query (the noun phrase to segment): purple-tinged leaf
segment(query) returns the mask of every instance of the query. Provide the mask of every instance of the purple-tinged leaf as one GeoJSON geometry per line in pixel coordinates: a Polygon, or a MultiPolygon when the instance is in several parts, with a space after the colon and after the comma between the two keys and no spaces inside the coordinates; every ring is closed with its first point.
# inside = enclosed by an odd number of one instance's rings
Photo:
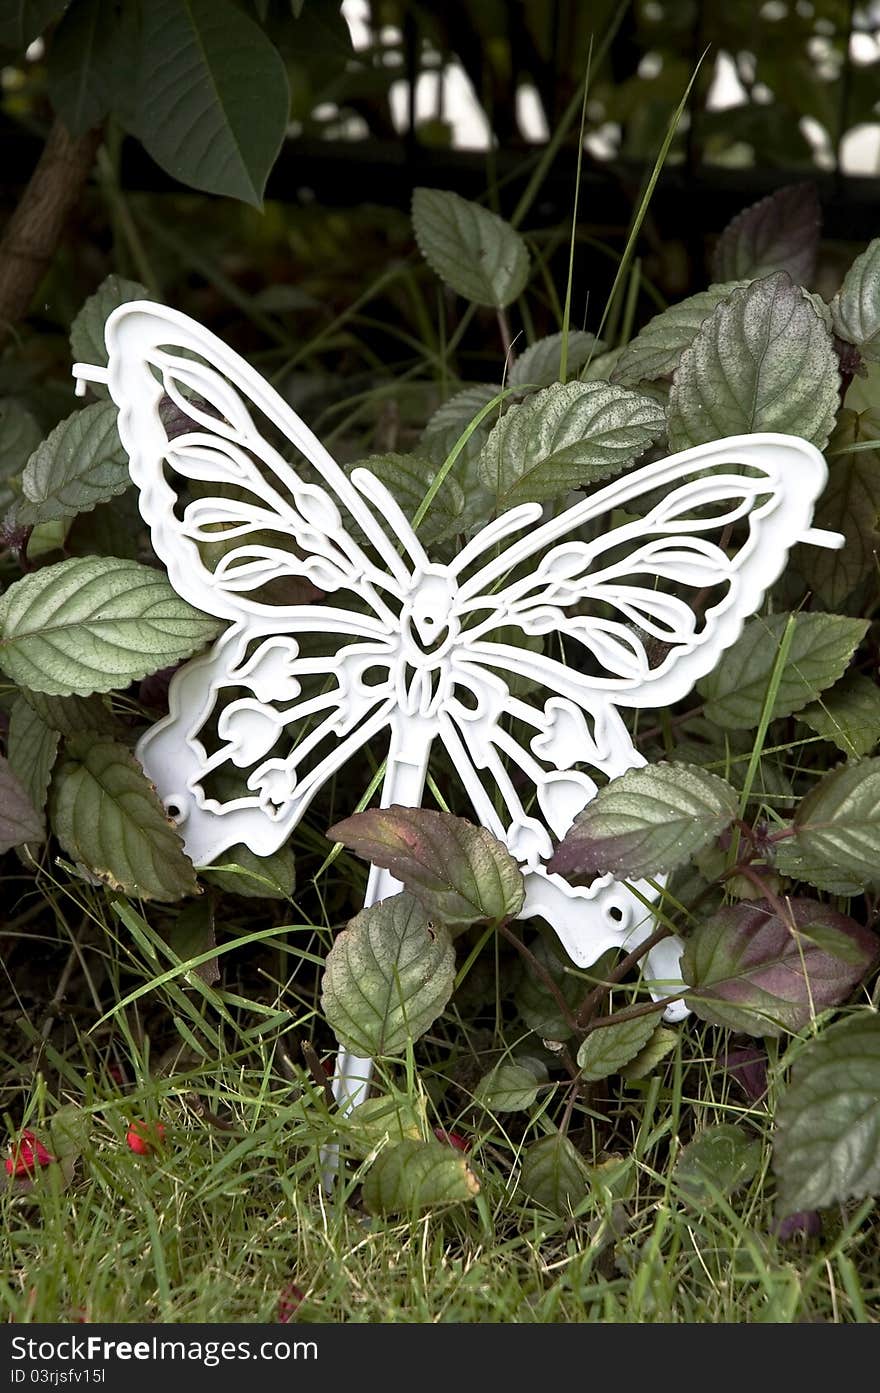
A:
{"type": "Polygon", "coordinates": [[[330,827],[327,835],[369,861],[390,871],[430,914],[449,926],[461,926],[484,920],[499,922],[514,918],[522,907],[524,895],[523,873],[505,846],[486,830],[452,814],[393,805],[356,814],[330,827]]]}
{"type": "Polygon", "coordinates": [[[548,870],[562,875],[590,877],[606,873],[635,878],[669,872],[707,846],[737,815],[738,800],[734,789],[721,778],[688,764],[661,763],[629,771],[602,788],[579,816],[548,864],[548,870]]]}
{"type": "Polygon", "coordinates": [[[34,808],[26,792],[5,758],[0,757],[0,853],[25,843],[42,841],[45,835],[41,816],[34,808]]]}
{"type": "Polygon", "coordinates": [[[766,1094],[768,1085],[766,1051],[755,1045],[749,1044],[732,1048],[723,1052],[719,1061],[740,1086],[749,1101],[757,1102],[766,1094]]]}
{"type": "Polygon", "coordinates": [[[795,282],[802,284],[810,281],[815,269],[821,223],[821,212],[815,186],[808,182],[781,188],[738,214],[722,232],[717,243],[712,263],[713,279],[719,281],[761,277],[776,271],[787,271],[795,282]]]}
{"type": "Polygon", "coordinates": [[[817,1237],[821,1235],[822,1227],[820,1215],[816,1210],[806,1210],[795,1212],[777,1222],[773,1227],[774,1234],[782,1243],[798,1237],[817,1237]]]}
{"type": "Polygon", "coordinates": [[[787,1031],[797,1032],[822,1010],[845,1001],[876,957],[880,943],[874,933],[822,903],[805,898],[786,901],[787,918],[780,918],[767,901],[723,907],[697,928],[688,940],[682,960],[682,977],[694,989],[687,1002],[701,1019],[755,1036],[777,1036],[787,1031]]]}

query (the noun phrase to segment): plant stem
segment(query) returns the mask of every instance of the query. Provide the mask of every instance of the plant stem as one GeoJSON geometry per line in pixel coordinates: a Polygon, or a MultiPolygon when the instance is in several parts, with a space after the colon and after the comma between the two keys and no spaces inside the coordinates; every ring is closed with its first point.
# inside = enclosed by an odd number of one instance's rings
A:
{"type": "Polygon", "coordinates": [[[505,923],[499,924],[499,930],[503,937],[515,947],[532,972],[539,978],[551,993],[567,1025],[573,1030],[579,1030],[578,1023],[556,982],[544,966],[509,928],[505,923]]]}
{"type": "Polygon", "coordinates": [[[60,243],[68,216],[79,199],[90,172],[101,137],[101,128],[96,128],[75,140],[71,138],[62,122],[55,119],[38,163],[7,225],[0,247],[0,335],[8,333],[11,327],[26,316],[34,295],[60,243]]]}
{"type": "Polygon", "coordinates": [[[670,935],[671,930],[664,926],[659,926],[654,932],[619,962],[610,973],[606,981],[594,987],[584,1000],[576,1013],[577,1029],[582,1032],[591,1021],[598,1008],[611,991],[648,952],[670,935]]]}

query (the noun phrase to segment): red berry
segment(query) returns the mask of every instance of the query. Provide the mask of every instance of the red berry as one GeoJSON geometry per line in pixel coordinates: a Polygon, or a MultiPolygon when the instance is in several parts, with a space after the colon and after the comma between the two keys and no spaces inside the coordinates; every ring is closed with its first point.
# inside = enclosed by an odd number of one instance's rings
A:
{"type": "Polygon", "coordinates": [[[439,1141],[445,1142],[452,1147],[462,1152],[468,1152],[471,1148],[471,1142],[456,1132],[452,1131],[447,1131],[439,1127],[434,1127],[434,1134],[439,1141]]]}
{"type": "Polygon", "coordinates": [[[44,1167],[52,1163],[55,1159],[29,1129],[23,1129],[21,1140],[13,1149],[13,1155],[5,1159],[5,1169],[10,1176],[20,1178],[33,1175],[37,1167],[44,1167]]]}
{"type": "Polygon", "coordinates": [[[161,1123],[150,1124],[140,1121],[135,1121],[130,1126],[126,1135],[127,1146],[137,1155],[149,1155],[156,1147],[164,1142],[165,1136],[165,1126],[161,1123]]]}

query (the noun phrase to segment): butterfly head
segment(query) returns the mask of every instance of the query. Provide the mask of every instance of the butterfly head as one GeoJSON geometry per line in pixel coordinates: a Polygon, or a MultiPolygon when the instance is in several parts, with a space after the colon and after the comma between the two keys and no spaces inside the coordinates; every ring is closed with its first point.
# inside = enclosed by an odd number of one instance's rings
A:
{"type": "Polygon", "coordinates": [[[445,659],[459,635],[460,625],[455,610],[457,591],[456,581],[446,566],[432,565],[414,574],[412,588],[404,604],[402,615],[402,630],[408,661],[418,667],[437,667],[445,659]]]}

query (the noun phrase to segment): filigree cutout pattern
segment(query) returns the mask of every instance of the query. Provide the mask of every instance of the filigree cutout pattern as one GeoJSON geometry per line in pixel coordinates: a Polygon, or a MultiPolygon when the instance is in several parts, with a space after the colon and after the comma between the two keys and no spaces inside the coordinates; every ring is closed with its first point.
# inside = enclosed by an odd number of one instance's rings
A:
{"type": "MultiPolygon", "coordinates": [[[[596,792],[597,784],[641,763],[619,709],[664,707],[682,698],[734,640],[780,572],[795,541],[838,546],[843,540],[809,527],[827,473],[820,453],[799,438],[764,434],[719,441],[641,467],[549,518],[539,504],[524,504],[494,518],[449,559],[431,558],[387,488],[365,468],[347,475],[275,391],[237,355],[193,320],[157,304],[136,301],[119,307],[107,320],[108,369],[76,364],[78,378],[106,382],[119,410],[119,429],[156,551],[180,595],[230,625],[209,653],[186,664],[172,680],[169,715],[144,735],[137,754],[178,823],[193,861],[206,865],[240,841],[266,856],[286,841],[318,790],[369,741],[383,740],[387,764],[381,802],[419,806],[431,757],[444,751],[479,822],[505,842],[526,873],[525,917],[544,917],[576,965],[587,968],[609,947],[632,949],[654,925],[640,898],[607,876],[576,889],[543,868],[555,844],[596,792]]],[[[681,943],[671,938],[649,953],[645,970],[657,999],[678,989],[681,943]]],[[[369,1073],[368,1061],[343,1059],[336,1092],[352,1099],[369,1073]]],[[[367,903],[400,889],[388,873],[372,870],[367,903]]],[[[643,882],[634,888],[650,902],[657,890],[643,882]]],[[[681,1002],[670,1002],[669,1018],[685,1015],[681,1002]]]]}

